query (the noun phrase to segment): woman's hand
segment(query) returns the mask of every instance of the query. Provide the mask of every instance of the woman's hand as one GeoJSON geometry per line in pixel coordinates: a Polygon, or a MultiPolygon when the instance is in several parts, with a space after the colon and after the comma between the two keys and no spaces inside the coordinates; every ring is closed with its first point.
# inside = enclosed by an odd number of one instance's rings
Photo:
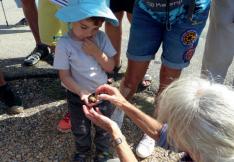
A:
{"type": "Polygon", "coordinates": [[[117,124],[113,121],[107,117],[103,115],[102,114],[98,108],[95,108],[95,111],[93,107],[89,107],[85,105],[83,105],[83,110],[85,114],[85,116],[93,122],[93,123],[102,128],[112,135],[113,136],[118,135],[116,134],[120,135],[119,134],[121,135],[121,132],[117,124]]]}
{"type": "Polygon", "coordinates": [[[96,93],[99,100],[106,100],[110,102],[120,108],[122,108],[123,104],[128,103],[128,102],[122,95],[117,88],[113,87],[109,85],[105,84],[100,86],[96,89],[96,93]]]}

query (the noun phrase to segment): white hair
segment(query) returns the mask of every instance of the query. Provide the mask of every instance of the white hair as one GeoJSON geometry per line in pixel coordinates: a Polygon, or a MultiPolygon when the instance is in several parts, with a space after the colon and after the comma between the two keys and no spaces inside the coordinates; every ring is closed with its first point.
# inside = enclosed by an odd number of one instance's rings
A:
{"type": "Polygon", "coordinates": [[[173,141],[177,148],[188,151],[193,160],[201,162],[234,162],[234,91],[223,85],[215,83],[212,83],[206,80],[198,78],[184,78],[186,79],[181,79],[174,82],[163,91],[159,98],[159,106],[158,119],[162,122],[168,123],[168,140],[173,141]]]}

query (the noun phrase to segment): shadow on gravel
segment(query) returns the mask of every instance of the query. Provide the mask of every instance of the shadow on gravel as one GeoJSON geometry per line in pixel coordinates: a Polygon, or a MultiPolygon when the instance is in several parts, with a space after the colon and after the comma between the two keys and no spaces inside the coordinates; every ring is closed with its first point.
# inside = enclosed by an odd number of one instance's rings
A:
{"type": "MultiPolygon", "coordinates": [[[[57,101],[58,100],[65,99],[65,91],[62,87],[58,78],[57,71],[53,69],[50,65],[45,62],[41,61],[35,66],[22,66],[21,64],[25,58],[21,57],[19,58],[15,58],[0,60],[0,69],[4,72],[5,78],[8,81],[12,88],[12,90],[22,98],[25,109],[57,101]]],[[[4,105],[0,105],[0,114],[5,113],[4,109],[4,105]]]]}
{"type": "Polygon", "coordinates": [[[19,57],[19,58],[1,59],[0,60],[0,68],[4,73],[5,78],[8,82],[9,81],[20,79],[40,78],[57,78],[57,71],[53,69],[51,65],[44,61],[40,61],[39,63],[34,66],[24,66],[22,65],[24,58],[25,57],[19,57]]]}
{"type": "Polygon", "coordinates": [[[8,25],[0,25],[0,35],[6,34],[10,34],[21,33],[31,32],[31,30],[27,29],[16,29],[23,26],[12,25],[6,26],[8,25]]]}
{"type": "MultiPolygon", "coordinates": [[[[21,57],[19,58],[15,58],[0,60],[0,67],[2,71],[3,71],[5,75],[5,79],[9,82],[13,90],[22,98],[24,105],[25,109],[49,103],[54,102],[65,99],[65,91],[62,87],[59,79],[56,70],[52,69],[51,65],[41,61],[35,66],[22,66],[21,64],[25,58],[21,57]]],[[[138,93],[133,97],[133,102],[136,103],[141,110],[149,114],[151,114],[154,108],[152,99],[148,100],[149,98],[153,98],[153,92],[150,90],[146,90],[146,91],[138,93]]],[[[116,77],[116,84],[118,84],[122,77],[123,77],[124,73],[119,73],[116,77]]],[[[0,114],[5,112],[0,110],[0,114]]],[[[0,109],[4,106],[0,105],[0,109]]],[[[117,85],[112,85],[115,86],[117,85]]]]}
{"type": "MultiPolygon", "coordinates": [[[[34,78],[32,79],[26,79],[10,81],[9,83],[12,88],[13,91],[22,99],[25,110],[26,109],[37,107],[43,105],[47,105],[53,102],[56,102],[61,100],[65,100],[66,95],[65,90],[61,85],[59,79],[49,78],[34,78]]],[[[0,106],[0,115],[5,113],[5,111],[4,111],[6,107],[2,104],[0,106]]]]}
{"type": "Polygon", "coordinates": [[[74,146],[73,137],[71,133],[63,134],[57,131],[56,127],[57,123],[61,118],[66,110],[66,104],[62,104],[58,106],[56,105],[44,108],[40,111],[34,111],[31,115],[29,111],[26,115],[28,116],[13,116],[0,121],[0,130],[1,134],[0,139],[0,155],[1,153],[0,161],[16,161],[20,162],[27,161],[62,161],[67,162],[71,160],[72,155],[74,151],[74,146]]]}

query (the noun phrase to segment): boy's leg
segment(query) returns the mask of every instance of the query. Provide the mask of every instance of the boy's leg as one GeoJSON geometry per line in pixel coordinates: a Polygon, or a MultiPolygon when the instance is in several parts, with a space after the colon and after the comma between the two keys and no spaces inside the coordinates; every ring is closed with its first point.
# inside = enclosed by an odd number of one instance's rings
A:
{"type": "Polygon", "coordinates": [[[68,106],[70,114],[71,119],[72,131],[75,137],[76,147],[76,154],[74,158],[76,158],[73,160],[86,159],[90,157],[91,141],[91,134],[90,132],[91,124],[90,120],[85,117],[82,106],[84,104],[80,99],[80,97],[73,93],[68,91],[67,94],[67,98],[68,106]]]}
{"type": "MultiPolygon", "coordinates": [[[[108,160],[110,157],[110,142],[111,138],[110,134],[103,129],[97,126],[95,126],[96,133],[95,136],[94,141],[96,148],[96,155],[94,159],[96,159],[93,161],[97,162],[95,161],[99,162],[108,160]]],[[[99,109],[102,113],[104,115],[108,117],[110,117],[112,114],[114,110],[114,104],[113,106],[110,102],[104,101],[104,102],[99,105],[98,104],[99,109]]]]}

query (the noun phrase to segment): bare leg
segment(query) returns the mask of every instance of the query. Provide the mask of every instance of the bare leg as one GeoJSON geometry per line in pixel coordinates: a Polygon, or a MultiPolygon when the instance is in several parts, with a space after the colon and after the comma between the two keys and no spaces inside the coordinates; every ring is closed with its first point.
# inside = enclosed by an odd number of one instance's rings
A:
{"type": "Polygon", "coordinates": [[[29,26],[33,34],[36,44],[41,44],[40,36],[39,34],[38,19],[38,15],[37,8],[35,2],[35,0],[22,0],[22,5],[24,13],[25,16],[29,24],[29,26]]]}
{"type": "Polygon", "coordinates": [[[120,26],[116,27],[111,24],[107,22],[106,24],[105,22],[105,30],[111,41],[113,45],[117,52],[115,56],[114,57],[115,63],[115,67],[119,67],[121,63],[120,56],[121,58],[121,48],[122,32],[122,20],[124,12],[118,12],[116,13],[115,14],[115,15],[119,21],[119,25],[120,26]]]}
{"type": "MultiPolygon", "coordinates": [[[[128,61],[128,66],[126,71],[125,76],[121,81],[120,86],[120,91],[124,97],[125,97],[129,100],[130,100],[136,91],[139,83],[140,83],[145,74],[146,71],[149,64],[149,60],[148,62],[137,62],[129,60],[128,61]]],[[[124,116],[124,112],[121,110],[117,108],[113,113],[111,117],[111,119],[115,121],[119,126],[121,128],[123,121],[124,116]]]]}
{"type": "Polygon", "coordinates": [[[121,82],[120,89],[121,93],[129,100],[130,100],[136,91],[139,83],[141,82],[146,72],[149,65],[149,61],[135,62],[137,61],[128,60],[128,66],[124,77],[121,82]]]}
{"type": "Polygon", "coordinates": [[[157,92],[157,94],[159,94],[171,83],[175,80],[179,78],[181,74],[182,69],[181,71],[181,69],[177,70],[179,69],[173,69],[168,67],[164,65],[161,65],[160,74],[160,81],[159,88],[157,92]]]}
{"type": "Polygon", "coordinates": [[[154,112],[154,116],[157,117],[158,111],[157,102],[157,98],[164,89],[175,80],[179,78],[181,74],[181,69],[177,70],[179,69],[173,69],[168,67],[164,65],[161,65],[160,74],[159,88],[155,95],[155,107],[156,105],[154,112]]]}

